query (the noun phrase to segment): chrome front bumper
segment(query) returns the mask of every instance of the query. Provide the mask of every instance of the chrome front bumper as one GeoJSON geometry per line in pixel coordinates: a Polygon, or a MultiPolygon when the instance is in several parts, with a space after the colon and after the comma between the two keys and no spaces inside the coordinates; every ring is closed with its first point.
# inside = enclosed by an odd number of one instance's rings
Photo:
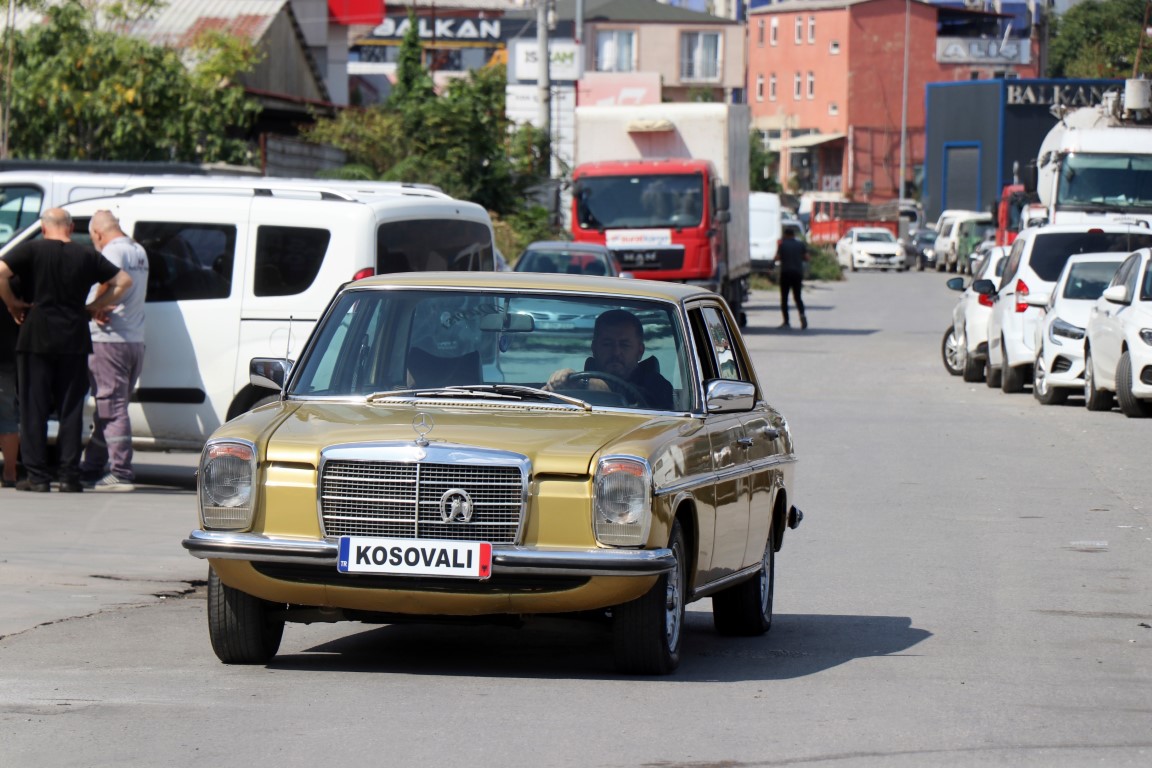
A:
{"type": "MultiPolygon", "coordinates": [[[[655,576],[671,571],[677,565],[672,551],[666,548],[647,550],[620,549],[550,550],[498,545],[492,545],[492,569],[494,574],[524,574],[570,576],[655,576]]],[[[223,559],[281,563],[328,565],[337,566],[339,541],[284,539],[255,534],[195,530],[181,543],[193,556],[206,559],[223,559]]]]}

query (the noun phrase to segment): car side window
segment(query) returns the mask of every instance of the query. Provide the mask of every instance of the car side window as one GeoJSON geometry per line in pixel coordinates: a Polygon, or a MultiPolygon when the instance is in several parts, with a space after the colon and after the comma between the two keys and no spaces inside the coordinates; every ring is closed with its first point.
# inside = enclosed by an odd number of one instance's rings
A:
{"type": "Polygon", "coordinates": [[[1126,291],[1126,295],[1129,301],[1133,300],[1137,295],[1137,282],[1140,276],[1140,271],[1139,266],[1140,260],[1139,256],[1136,256],[1125,280],[1126,291]]]}
{"type": "Polygon", "coordinates": [[[331,237],[331,231],[324,229],[265,225],[258,228],[256,244],[253,290],[256,296],[287,296],[303,293],[312,285],[324,260],[331,237]]]}
{"type": "Polygon", "coordinates": [[[1152,261],[1143,261],[1144,277],[1141,286],[1140,301],[1152,301],[1152,267],[1152,261]]]}
{"type": "Polygon", "coordinates": [[[6,243],[15,235],[36,221],[39,216],[43,199],[43,192],[39,187],[18,185],[0,187],[0,245],[6,243]]]}
{"type": "Polygon", "coordinates": [[[133,238],[145,248],[149,261],[149,275],[146,302],[154,302],[227,298],[231,294],[233,265],[237,235],[235,226],[222,224],[142,221],[135,226],[133,238]]]}
{"type": "Polygon", "coordinates": [[[1009,281],[1016,273],[1019,267],[1021,261],[1025,243],[1023,238],[1018,238],[1013,244],[1011,251],[1005,263],[1002,275],[1002,280],[1001,285],[1006,285],[1009,281]]]}
{"type": "Polygon", "coordinates": [[[696,344],[700,352],[702,373],[705,379],[748,380],[746,373],[742,368],[733,340],[733,336],[724,316],[718,308],[713,306],[706,306],[691,312],[692,330],[696,344]]]}
{"type": "Polygon", "coordinates": [[[1134,268],[1134,265],[1139,257],[1135,255],[1131,255],[1125,261],[1117,270],[1110,283],[1110,286],[1121,285],[1126,284],[1128,276],[1134,268]]]}

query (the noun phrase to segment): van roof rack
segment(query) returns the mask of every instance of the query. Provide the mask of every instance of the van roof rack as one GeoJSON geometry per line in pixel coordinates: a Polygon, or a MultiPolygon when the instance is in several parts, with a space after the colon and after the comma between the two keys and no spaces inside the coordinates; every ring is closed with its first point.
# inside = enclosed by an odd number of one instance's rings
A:
{"type": "Polygon", "coordinates": [[[148,185],[129,188],[121,191],[117,196],[127,196],[151,194],[189,194],[226,193],[237,194],[250,193],[254,196],[273,197],[280,195],[296,195],[317,196],[322,200],[350,202],[358,202],[355,197],[321,187],[258,186],[254,184],[249,186],[209,185],[183,185],[177,184],[148,185]]]}

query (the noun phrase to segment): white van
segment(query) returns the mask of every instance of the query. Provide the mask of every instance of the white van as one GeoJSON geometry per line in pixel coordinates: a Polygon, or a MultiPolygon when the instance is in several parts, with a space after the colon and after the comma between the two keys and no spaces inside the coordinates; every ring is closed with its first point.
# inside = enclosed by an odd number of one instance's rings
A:
{"type": "MultiPolygon", "coordinates": [[[[346,282],[375,274],[421,270],[494,270],[493,231],[490,218],[482,206],[454,199],[436,190],[395,185],[390,194],[379,188],[359,199],[337,192],[312,188],[290,189],[282,181],[251,180],[216,188],[165,188],[81,201],[63,206],[75,218],[75,241],[86,241],[88,222],[95,210],[110,209],[120,220],[122,228],[144,246],[151,262],[146,309],[146,352],[142,374],[130,408],[134,446],[144,449],[198,449],[219,424],[249,409],[269,393],[249,384],[249,361],[256,357],[295,358],[335,290],[346,282]]],[[[4,248],[41,234],[38,222],[4,248]]]]}
{"type": "Polygon", "coordinates": [[[782,236],[781,217],[781,202],[778,194],[763,192],[751,192],[749,196],[749,247],[753,271],[768,272],[773,269],[778,243],[782,236]]]}

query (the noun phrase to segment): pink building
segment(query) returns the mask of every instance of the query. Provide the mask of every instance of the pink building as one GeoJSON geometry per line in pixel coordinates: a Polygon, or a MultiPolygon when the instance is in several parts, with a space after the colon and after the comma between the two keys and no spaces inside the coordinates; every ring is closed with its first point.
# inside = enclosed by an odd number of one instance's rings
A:
{"type": "Polygon", "coordinates": [[[925,86],[931,82],[1037,76],[1030,29],[1014,30],[1005,24],[1011,16],[947,8],[916,0],[783,0],[779,3],[750,9],[748,25],[748,96],[754,128],[761,132],[767,148],[780,153],[779,167],[772,169],[786,189],[801,192],[824,192],[854,200],[877,202],[898,198],[901,145],[905,147],[905,180],[914,183],[924,160],[925,86]]]}

